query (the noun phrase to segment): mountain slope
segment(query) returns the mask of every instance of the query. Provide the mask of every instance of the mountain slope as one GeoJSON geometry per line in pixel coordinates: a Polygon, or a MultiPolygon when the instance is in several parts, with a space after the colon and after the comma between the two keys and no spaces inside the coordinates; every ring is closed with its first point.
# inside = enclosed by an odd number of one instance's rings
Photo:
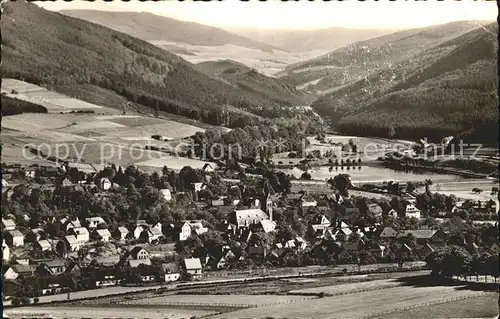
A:
{"type": "Polygon", "coordinates": [[[377,37],[394,32],[397,30],[381,29],[352,29],[340,27],[332,27],[314,30],[264,30],[246,29],[234,30],[233,32],[258,41],[283,48],[291,52],[322,51],[330,51],[347,45],[352,43],[377,37]]]}
{"type": "Polygon", "coordinates": [[[478,27],[477,23],[464,21],[416,29],[405,30],[365,41],[357,42],[324,55],[304,62],[289,66],[286,71],[281,74],[282,79],[288,83],[305,86],[309,90],[321,95],[325,94],[337,88],[363,78],[379,69],[392,66],[401,61],[472,30],[478,27]]]}
{"type": "Polygon", "coordinates": [[[219,60],[217,61],[210,61],[198,63],[196,66],[203,72],[209,75],[223,79],[228,82],[243,90],[258,94],[271,100],[291,106],[296,105],[302,105],[306,104],[306,97],[298,91],[292,86],[283,83],[278,79],[266,76],[238,62],[230,60],[219,60]]]}
{"type": "Polygon", "coordinates": [[[151,108],[208,122],[216,125],[223,124],[229,116],[220,116],[220,113],[226,111],[237,117],[237,108],[267,116],[277,104],[257,94],[250,94],[198,71],[195,66],[175,55],[146,42],[101,26],[53,12],[44,10],[31,3],[17,1],[6,3],[1,19],[2,35],[2,77],[21,79],[35,84],[44,85],[56,90],[61,86],[68,87],[84,84],[90,84],[113,91],[129,99],[151,108]]]}
{"type": "Polygon", "coordinates": [[[147,41],[158,40],[176,42],[181,42],[195,45],[212,46],[218,46],[228,44],[265,51],[282,50],[272,45],[261,43],[245,37],[231,33],[221,29],[196,23],[177,20],[175,19],[143,12],[119,12],[88,10],[62,10],[61,13],[76,18],[85,20],[108,27],[112,29],[147,41]]]}
{"type": "Polygon", "coordinates": [[[329,115],[339,131],[351,134],[355,132],[386,137],[390,127],[394,128],[397,136],[401,138],[414,138],[424,136],[439,139],[444,135],[460,134],[483,141],[492,141],[495,136],[496,125],[498,118],[496,87],[498,87],[497,64],[496,23],[474,29],[474,30],[428,49],[389,67],[378,70],[365,78],[340,88],[316,101],[313,106],[320,114],[329,115]]]}

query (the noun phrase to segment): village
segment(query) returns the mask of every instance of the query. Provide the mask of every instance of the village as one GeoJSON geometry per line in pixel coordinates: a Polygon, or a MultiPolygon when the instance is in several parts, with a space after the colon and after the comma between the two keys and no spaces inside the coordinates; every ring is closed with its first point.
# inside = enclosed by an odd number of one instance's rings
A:
{"type": "Polygon", "coordinates": [[[261,174],[246,174],[244,169],[214,168],[208,164],[201,169],[186,167],[179,171],[163,168],[161,173],[146,174],[132,166],[126,168],[109,166],[98,172],[88,173],[67,167],[5,167],[2,182],[3,189],[2,212],[4,300],[11,300],[13,305],[36,303],[41,296],[113,286],[134,286],[203,280],[220,271],[248,273],[248,269],[260,269],[252,274],[265,277],[266,269],[320,265],[400,263],[425,260],[430,253],[448,245],[461,246],[471,254],[486,252],[498,255],[498,211],[494,201],[460,201],[456,197],[433,193],[427,187],[424,193],[418,194],[410,183],[393,188],[392,182],[379,186],[397,194],[390,199],[349,195],[352,184],[348,174],[339,174],[325,184],[322,192],[296,190],[289,176],[265,167],[257,169],[261,174]]]}

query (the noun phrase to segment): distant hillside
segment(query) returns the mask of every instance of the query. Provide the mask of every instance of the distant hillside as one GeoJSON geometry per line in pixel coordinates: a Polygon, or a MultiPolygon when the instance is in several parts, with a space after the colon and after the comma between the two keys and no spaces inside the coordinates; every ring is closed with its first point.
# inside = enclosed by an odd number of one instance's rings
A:
{"type": "Polygon", "coordinates": [[[216,125],[228,123],[243,115],[238,114],[238,109],[257,113],[263,116],[276,115],[275,107],[280,105],[257,94],[252,94],[234,87],[202,73],[192,64],[173,54],[146,42],[107,28],[55,12],[47,11],[31,3],[18,1],[5,3],[1,21],[2,35],[2,77],[19,79],[56,90],[60,86],[70,87],[85,84],[89,84],[107,89],[150,108],[199,120],[216,125]]]}
{"type": "Polygon", "coordinates": [[[240,35],[234,34],[221,29],[196,23],[177,20],[175,19],[144,12],[119,12],[88,10],[62,10],[61,13],[76,18],[82,19],[111,28],[112,29],[147,41],[158,40],[176,42],[181,42],[195,45],[212,46],[218,46],[228,44],[266,51],[282,50],[275,46],[255,41],[240,35]]]}
{"type": "Polygon", "coordinates": [[[292,86],[283,83],[278,79],[266,76],[238,62],[230,60],[220,60],[218,61],[210,61],[198,63],[197,66],[201,71],[209,75],[223,79],[241,89],[255,93],[281,104],[285,104],[290,106],[297,105],[306,105],[306,97],[292,86]]]}
{"type": "Polygon", "coordinates": [[[330,51],[347,45],[352,43],[369,39],[397,31],[388,29],[352,29],[340,27],[332,27],[323,29],[309,30],[267,30],[245,29],[234,30],[233,32],[258,41],[283,48],[291,52],[302,52],[319,50],[324,51],[330,51]]]}
{"type": "Polygon", "coordinates": [[[395,128],[396,136],[402,138],[419,138],[424,136],[439,139],[445,135],[460,135],[478,140],[492,142],[496,139],[498,112],[497,106],[498,102],[497,93],[498,82],[497,71],[497,26],[495,22],[484,27],[480,27],[389,66],[379,69],[362,79],[339,88],[316,101],[313,106],[319,113],[329,117],[338,130],[349,134],[360,133],[368,135],[388,136],[390,127],[395,128]]]}
{"type": "Polygon", "coordinates": [[[295,85],[301,85],[311,91],[320,95],[325,94],[342,86],[363,78],[373,73],[377,70],[393,66],[402,61],[439,44],[445,42],[472,30],[478,27],[478,23],[462,21],[435,26],[401,31],[376,38],[351,44],[319,57],[303,62],[288,66],[286,71],[281,74],[281,78],[288,83],[295,85]]]}

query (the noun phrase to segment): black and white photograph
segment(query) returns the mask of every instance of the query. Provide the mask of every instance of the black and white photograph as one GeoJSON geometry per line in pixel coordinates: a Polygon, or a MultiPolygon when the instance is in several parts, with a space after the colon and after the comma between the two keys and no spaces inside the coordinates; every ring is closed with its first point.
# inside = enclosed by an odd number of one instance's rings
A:
{"type": "Polygon", "coordinates": [[[105,319],[404,319],[499,319],[499,306],[499,81],[498,2],[485,0],[367,1],[298,1],[274,0],[174,1],[51,1],[1,0],[1,170],[2,318],[105,319]]]}

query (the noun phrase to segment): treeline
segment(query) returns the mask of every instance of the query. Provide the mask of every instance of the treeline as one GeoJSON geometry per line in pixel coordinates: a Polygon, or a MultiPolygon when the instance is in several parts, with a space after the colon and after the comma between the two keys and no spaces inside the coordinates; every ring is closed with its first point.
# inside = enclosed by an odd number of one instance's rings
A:
{"type": "Polygon", "coordinates": [[[4,116],[20,114],[25,113],[47,113],[47,109],[45,107],[25,101],[10,97],[2,94],[1,100],[2,102],[1,115],[4,116]]]}
{"type": "Polygon", "coordinates": [[[317,126],[312,122],[300,121],[281,126],[273,125],[248,125],[237,128],[223,134],[220,131],[208,130],[204,132],[198,132],[193,136],[195,147],[194,151],[195,155],[203,157],[208,155],[216,159],[229,159],[243,160],[250,163],[254,163],[256,159],[265,162],[275,153],[288,152],[303,152],[309,143],[306,137],[314,134],[322,128],[317,126]]]}
{"type": "MultiPolygon", "coordinates": [[[[185,60],[146,42],[85,21],[68,17],[55,12],[46,11],[30,3],[7,3],[2,21],[3,35],[2,76],[14,78],[50,88],[66,85],[90,84],[108,89],[153,109],[159,108],[164,111],[219,125],[228,122],[216,123],[208,112],[221,106],[228,105],[264,116],[273,116],[272,109],[279,104],[257,94],[253,94],[213,79],[197,70],[185,60]],[[57,30],[57,32],[46,32],[46,30],[57,30]]],[[[229,112],[231,121],[236,120],[234,112],[229,112]]]]}

